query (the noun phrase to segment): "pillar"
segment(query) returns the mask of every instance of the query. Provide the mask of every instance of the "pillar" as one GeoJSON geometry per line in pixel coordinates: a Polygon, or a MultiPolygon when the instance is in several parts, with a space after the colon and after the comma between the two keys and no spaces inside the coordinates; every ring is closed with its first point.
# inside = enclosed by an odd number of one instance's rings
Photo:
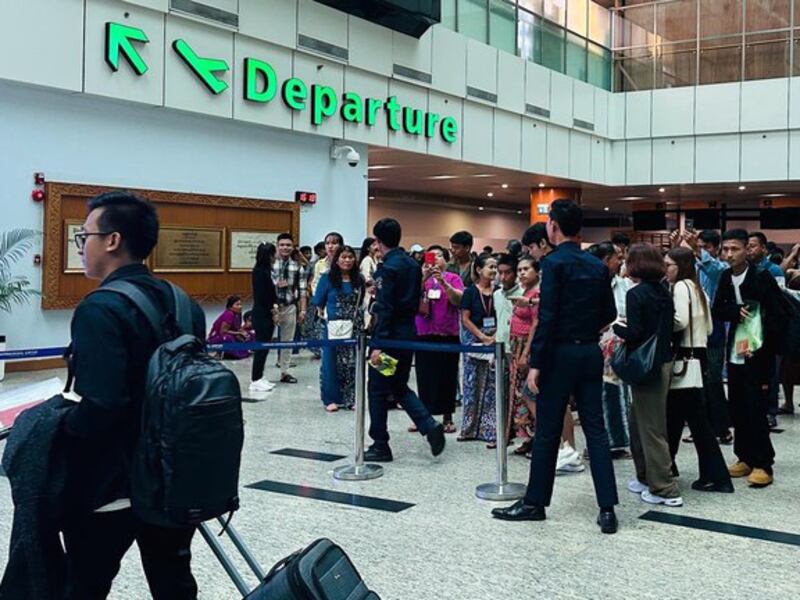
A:
{"type": "Polygon", "coordinates": [[[532,188],[530,195],[531,217],[531,224],[547,221],[550,206],[552,202],[558,199],[571,199],[579,203],[581,198],[581,188],[568,188],[546,187],[544,188],[532,188]]]}

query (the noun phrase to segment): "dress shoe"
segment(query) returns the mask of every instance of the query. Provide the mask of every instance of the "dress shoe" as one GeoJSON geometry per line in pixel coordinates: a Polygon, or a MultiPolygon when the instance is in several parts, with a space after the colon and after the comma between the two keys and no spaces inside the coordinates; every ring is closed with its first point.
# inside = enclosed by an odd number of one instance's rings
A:
{"type": "Polygon", "coordinates": [[[442,425],[437,423],[435,428],[428,432],[426,436],[431,448],[432,456],[437,456],[443,452],[445,445],[445,440],[444,429],[442,425]]]}
{"type": "Polygon", "coordinates": [[[774,429],[778,427],[777,419],[775,415],[767,415],[767,419],[768,425],[770,429],[774,429]]]}
{"type": "Polygon", "coordinates": [[[755,488],[765,487],[773,483],[773,475],[765,470],[758,468],[754,468],[747,479],[751,487],[757,487],[755,488]]]}
{"type": "Polygon", "coordinates": [[[600,527],[602,533],[607,534],[613,534],[617,532],[618,528],[618,523],[617,518],[613,509],[604,509],[600,511],[597,519],[597,523],[600,527]]]}
{"type": "Polygon", "coordinates": [[[523,500],[519,500],[510,506],[505,508],[499,508],[493,509],[491,513],[493,517],[503,520],[514,521],[541,521],[546,519],[546,515],[544,507],[530,505],[526,505],[523,500]]]}
{"type": "Polygon", "coordinates": [[[696,480],[691,484],[691,488],[696,491],[709,492],[730,493],[734,493],[734,488],[732,483],[730,480],[726,481],[716,482],[712,481],[696,480]]]}
{"type": "Polygon", "coordinates": [[[364,461],[369,462],[393,462],[393,456],[391,450],[388,446],[371,445],[364,453],[364,461]]]}
{"type": "Polygon", "coordinates": [[[753,469],[748,465],[742,461],[737,461],[728,467],[729,474],[732,478],[736,478],[745,477],[751,474],[753,469]]]}
{"type": "Polygon", "coordinates": [[[793,415],[795,413],[793,404],[786,403],[778,407],[778,415],[793,415]]]}

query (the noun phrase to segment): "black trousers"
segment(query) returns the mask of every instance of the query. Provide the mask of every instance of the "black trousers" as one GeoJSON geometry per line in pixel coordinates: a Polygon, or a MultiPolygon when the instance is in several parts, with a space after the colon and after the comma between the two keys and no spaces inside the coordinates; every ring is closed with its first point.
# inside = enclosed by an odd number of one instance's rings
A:
{"type": "MultiPolygon", "coordinates": [[[[670,390],[667,399],[667,430],[671,457],[674,463],[680,445],[684,424],[688,423],[698,457],[699,475],[700,480],[720,483],[730,481],[730,477],[715,434],[710,424],[706,407],[704,390],[699,388],[692,389],[670,390]]],[[[704,349],[696,349],[695,354],[701,361],[704,375],[707,371],[706,355],[704,349]]]]}
{"type": "MultiPolygon", "coordinates": [[[[262,378],[269,350],[259,350],[254,353],[251,375],[251,380],[256,381],[262,378]]],[[[257,342],[271,342],[274,331],[274,323],[270,320],[265,322],[258,321],[254,322],[255,330],[255,337],[257,342]]]]}
{"type": "Polygon", "coordinates": [[[712,346],[707,349],[708,366],[706,372],[705,391],[706,407],[713,433],[718,437],[726,437],[730,432],[731,423],[728,404],[723,383],[723,369],[725,361],[725,346],[712,346]]]}
{"type": "Polygon", "coordinates": [[[603,360],[598,343],[563,343],[555,345],[549,365],[542,372],[540,379],[540,393],[537,400],[537,421],[528,486],[524,502],[529,505],[549,506],[552,496],[557,458],[566,408],[570,395],[574,395],[590,457],[590,464],[598,506],[606,508],[619,504],[608,438],[603,419],[602,388],[603,360]]]}
{"type": "MultiPolygon", "coordinates": [[[[458,388],[459,354],[455,353],[432,351],[415,351],[415,364],[418,393],[420,399],[432,415],[443,415],[451,419],[455,411],[455,405],[458,388]]],[[[420,337],[419,341],[449,344],[459,344],[459,336],[443,336],[432,335],[420,337]]]]}
{"type": "Polygon", "coordinates": [[[734,451],[738,459],[744,462],[751,467],[764,469],[771,473],[775,454],[770,438],[769,426],[767,422],[768,400],[767,383],[763,387],[755,370],[749,364],[739,365],[728,363],[729,402],[732,421],[735,429],[734,444],[734,451]]]}
{"type": "Polygon", "coordinates": [[[154,600],[195,600],[197,596],[197,586],[190,569],[191,553],[191,542],[195,529],[170,529],[144,524],[135,517],[131,509],[104,513],[90,513],[71,522],[63,531],[67,560],[67,584],[64,596],[66,600],[103,600],[108,596],[112,582],[119,570],[121,559],[136,540],[151,594],[154,600]]]}

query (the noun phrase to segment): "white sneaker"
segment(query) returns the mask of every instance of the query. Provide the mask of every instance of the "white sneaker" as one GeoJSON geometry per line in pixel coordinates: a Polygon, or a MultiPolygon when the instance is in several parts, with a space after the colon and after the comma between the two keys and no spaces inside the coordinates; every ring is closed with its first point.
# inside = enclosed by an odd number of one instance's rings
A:
{"type": "Polygon", "coordinates": [[[580,456],[572,447],[565,443],[559,450],[556,465],[556,470],[562,470],[566,465],[577,462],[580,462],[580,456]]]}
{"type": "Polygon", "coordinates": [[[265,379],[261,379],[250,383],[249,388],[250,391],[259,392],[268,392],[273,390],[276,386],[272,383],[265,379]]]}
{"type": "Polygon", "coordinates": [[[631,479],[627,485],[627,489],[631,492],[635,494],[641,495],[645,491],[649,490],[648,486],[637,479],[631,479]]]}
{"type": "Polygon", "coordinates": [[[585,467],[579,459],[564,465],[556,470],[556,475],[578,473],[585,471],[585,467]]]}
{"type": "Polygon", "coordinates": [[[644,502],[657,505],[662,504],[669,507],[678,507],[683,506],[683,499],[680,497],[669,498],[663,497],[653,494],[647,489],[641,493],[641,498],[644,502]]]}

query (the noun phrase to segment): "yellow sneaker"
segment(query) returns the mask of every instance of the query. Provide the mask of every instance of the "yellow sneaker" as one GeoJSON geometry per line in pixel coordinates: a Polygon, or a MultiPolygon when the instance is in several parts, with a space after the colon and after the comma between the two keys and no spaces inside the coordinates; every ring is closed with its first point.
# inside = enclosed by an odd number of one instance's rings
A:
{"type": "Polygon", "coordinates": [[[764,470],[763,469],[755,468],[751,473],[748,478],[748,483],[753,487],[765,487],[773,483],[773,476],[764,470]]]}
{"type": "Polygon", "coordinates": [[[753,470],[750,466],[745,463],[741,461],[737,461],[729,466],[728,469],[729,473],[732,478],[737,478],[744,477],[750,475],[753,470]]]}

